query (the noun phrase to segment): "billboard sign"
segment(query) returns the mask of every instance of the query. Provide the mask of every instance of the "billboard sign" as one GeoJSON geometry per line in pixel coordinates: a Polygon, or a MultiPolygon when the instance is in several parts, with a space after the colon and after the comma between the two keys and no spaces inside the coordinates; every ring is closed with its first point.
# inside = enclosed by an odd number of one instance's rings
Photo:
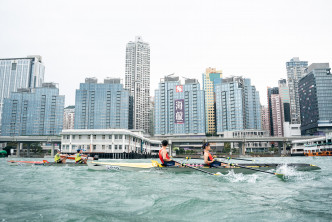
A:
{"type": "Polygon", "coordinates": [[[175,124],[183,124],[184,122],[184,99],[179,99],[175,100],[175,124]]]}
{"type": "Polygon", "coordinates": [[[177,85],[176,88],[176,92],[183,92],[183,86],[181,85],[177,85]]]}

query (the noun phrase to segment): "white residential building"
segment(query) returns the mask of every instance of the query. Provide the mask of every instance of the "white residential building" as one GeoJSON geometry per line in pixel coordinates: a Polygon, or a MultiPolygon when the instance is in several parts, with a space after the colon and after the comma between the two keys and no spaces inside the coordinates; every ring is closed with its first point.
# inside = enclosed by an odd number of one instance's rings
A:
{"type": "Polygon", "coordinates": [[[130,93],[133,99],[133,129],[141,130],[142,128],[146,133],[150,133],[150,102],[149,104],[150,96],[150,47],[148,43],[144,42],[140,36],[137,36],[135,42],[130,41],[127,45],[126,50],[126,56],[125,79],[125,87],[130,93]]]}
{"type": "Polygon", "coordinates": [[[74,129],[75,112],[75,106],[69,106],[65,108],[64,109],[63,126],[63,130],[70,129],[74,129]]]}

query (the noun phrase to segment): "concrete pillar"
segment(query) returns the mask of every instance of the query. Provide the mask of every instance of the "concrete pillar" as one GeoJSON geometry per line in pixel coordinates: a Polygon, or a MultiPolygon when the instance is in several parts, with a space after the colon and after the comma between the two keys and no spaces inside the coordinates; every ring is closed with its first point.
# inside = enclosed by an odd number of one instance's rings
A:
{"type": "Polygon", "coordinates": [[[284,141],[283,143],[283,155],[286,155],[286,149],[287,145],[284,141]]]}
{"type": "Polygon", "coordinates": [[[30,145],[32,144],[28,143],[27,150],[27,155],[28,159],[30,156],[30,145]]]}
{"type": "Polygon", "coordinates": [[[51,156],[54,157],[54,149],[55,147],[54,143],[52,143],[51,156]]]}
{"type": "Polygon", "coordinates": [[[278,142],[278,156],[281,156],[281,148],[283,144],[283,142],[278,142]]]}
{"type": "Polygon", "coordinates": [[[246,151],[246,144],[244,141],[242,144],[242,155],[245,155],[246,151]]]}
{"type": "Polygon", "coordinates": [[[23,144],[18,142],[17,144],[16,151],[16,156],[19,157],[20,157],[20,154],[21,144],[23,144]]]}

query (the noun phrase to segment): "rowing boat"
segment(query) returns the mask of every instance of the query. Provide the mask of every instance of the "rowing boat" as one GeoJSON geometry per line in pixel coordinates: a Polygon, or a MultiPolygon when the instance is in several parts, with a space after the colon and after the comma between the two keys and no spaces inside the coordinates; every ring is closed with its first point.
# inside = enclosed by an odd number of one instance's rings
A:
{"type": "Polygon", "coordinates": [[[44,161],[18,161],[10,160],[6,162],[11,166],[17,166],[28,165],[45,166],[87,166],[87,164],[82,163],[78,164],[74,162],[59,163],[44,161]]]}
{"type": "MultiPolygon", "coordinates": [[[[99,170],[103,171],[107,170],[114,171],[135,171],[154,170],[158,170],[178,173],[191,172],[194,170],[185,166],[181,167],[175,166],[169,167],[165,167],[160,164],[156,161],[152,161],[151,163],[124,163],[104,162],[92,161],[87,163],[88,165],[88,169],[93,170],[99,170]]],[[[266,171],[271,170],[275,170],[280,167],[287,164],[268,163],[254,164],[241,164],[241,166],[245,166],[247,168],[240,167],[235,165],[230,168],[223,167],[215,168],[211,168],[200,163],[190,163],[189,166],[197,168],[212,173],[218,173],[226,174],[230,171],[235,171],[233,172],[238,173],[249,174],[257,172],[251,169],[257,169],[266,171]]],[[[308,164],[295,163],[291,163],[286,165],[300,171],[308,171],[321,169],[319,167],[314,165],[308,164]]]]}

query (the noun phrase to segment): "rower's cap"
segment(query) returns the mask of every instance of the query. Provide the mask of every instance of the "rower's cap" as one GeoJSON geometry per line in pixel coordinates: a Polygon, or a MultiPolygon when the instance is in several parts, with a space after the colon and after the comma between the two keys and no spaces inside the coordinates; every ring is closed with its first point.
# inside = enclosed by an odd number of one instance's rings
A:
{"type": "Polygon", "coordinates": [[[61,152],[61,150],[59,149],[57,149],[57,152],[61,152]]]}
{"type": "Polygon", "coordinates": [[[81,149],[77,149],[77,152],[80,152],[81,149]]]}

